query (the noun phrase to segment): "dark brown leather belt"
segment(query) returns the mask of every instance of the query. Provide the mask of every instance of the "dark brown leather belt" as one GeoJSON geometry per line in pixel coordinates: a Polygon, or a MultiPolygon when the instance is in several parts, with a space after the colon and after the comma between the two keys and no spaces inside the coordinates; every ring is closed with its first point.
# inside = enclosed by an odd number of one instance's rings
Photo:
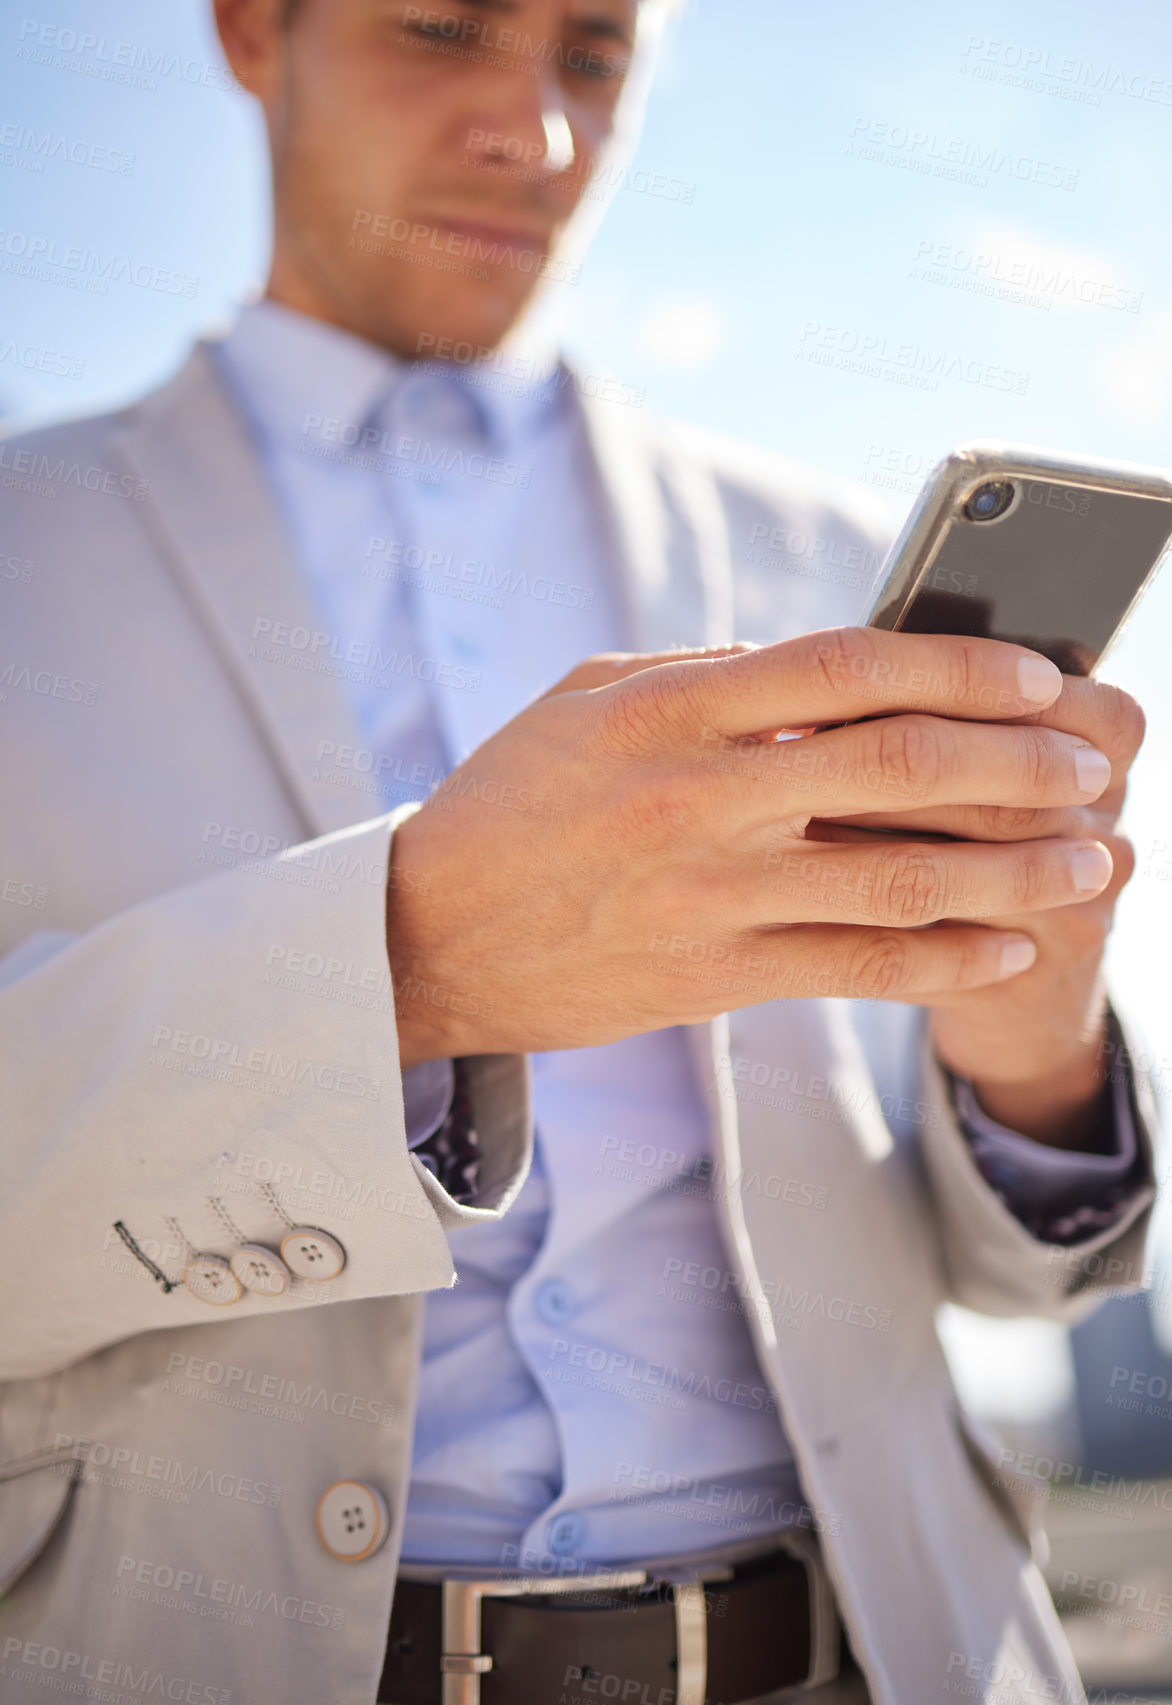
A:
{"type": "Polygon", "coordinates": [[[590,1705],[609,1698],[623,1705],[737,1705],[809,1679],[816,1644],[825,1649],[825,1636],[815,1632],[807,1563],[781,1551],[686,1587],[642,1579],[641,1573],[519,1583],[507,1580],[424,1582],[398,1580],[378,1700],[407,1705],[590,1705]]]}

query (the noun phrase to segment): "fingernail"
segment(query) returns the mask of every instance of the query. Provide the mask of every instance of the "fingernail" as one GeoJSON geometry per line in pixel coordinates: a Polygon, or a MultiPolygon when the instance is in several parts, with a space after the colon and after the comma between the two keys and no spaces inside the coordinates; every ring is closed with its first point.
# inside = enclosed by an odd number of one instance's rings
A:
{"type": "Polygon", "coordinates": [[[1036,653],[1020,658],[1018,666],[1019,690],[1022,697],[1032,703],[1047,705],[1057,698],[1062,686],[1061,672],[1052,662],[1036,653]]]}
{"type": "Polygon", "coordinates": [[[1110,879],[1113,867],[1110,855],[1105,848],[1096,843],[1076,849],[1070,856],[1070,868],[1075,887],[1080,893],[1091,894],[1104,888],[1110,879]]]}
{"type": "Polygon", "coordinates": [[[1106,755],[1092,746],[1082,746],[1075,749],[1076,782],[1080,791],[1089,796],[1097,796],[1104,791],[1111,778],[1111,764],[1106,755]]]}
{"type": "Polygon", "coordinates": [[[1031,966],[1036,958],[1036,946],[1032,939],[1027,937],[1018,937],[1005,942],[1001,951],[1001,973],[1004,978],[1019,974],[1031,966]]]}

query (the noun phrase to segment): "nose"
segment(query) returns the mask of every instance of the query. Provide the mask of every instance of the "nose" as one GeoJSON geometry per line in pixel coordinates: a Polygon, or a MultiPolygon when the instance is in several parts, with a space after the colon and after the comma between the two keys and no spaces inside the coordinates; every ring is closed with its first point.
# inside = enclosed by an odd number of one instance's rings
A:
{"type": "Polygon", "coordinates": [[[480,80],[478,112],[467,128],[466,150],[480,164],[510,162],[559,176],[568,173],[575,164],[576,150],[558,73],[538,47],[526,55],[510,56],[510,62],[495,69],[490,90],[487,77],[480,80]]]}
{"type": "Polygon", "coordinates": [[[560,101],[542,111],[542,124],[547,145],[542,167],[551,173],[559,174],[567,171],[572,167],[575,157],[574,142],[569,124],[560,101]]]}

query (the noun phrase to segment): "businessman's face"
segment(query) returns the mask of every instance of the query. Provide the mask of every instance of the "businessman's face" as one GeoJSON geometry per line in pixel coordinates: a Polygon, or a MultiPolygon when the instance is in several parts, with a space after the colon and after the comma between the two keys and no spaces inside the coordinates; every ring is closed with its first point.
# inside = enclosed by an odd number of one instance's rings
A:
{"type": "Polygon", "coordinates": [[[272,294],[405,355],[448,352],[454,345],[494,346],[506,335],[546,275],[554,288],[566,268],[553,251],[609,136],[634,43],[636,0],[240,0],[216,0],[221,36],[234,72],[264,105],[273,158],[275,217],[272,294]]]}

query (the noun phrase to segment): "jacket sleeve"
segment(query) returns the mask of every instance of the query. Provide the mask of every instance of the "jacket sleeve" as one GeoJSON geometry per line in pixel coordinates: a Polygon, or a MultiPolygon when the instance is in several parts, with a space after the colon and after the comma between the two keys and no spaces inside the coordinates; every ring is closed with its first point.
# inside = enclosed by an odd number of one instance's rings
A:
{"type": "MultiPolygon", "coordinates": [[[[0,1127],[3,1131],[2,1237],[9,1277],[0,1309],[0,1380],[43,1375],[137,1332],[322,1303],[446,1287],[455,1280],[445,1229],[499,1216],[521,1186],[530,1154],[527,1072],[520,1056],[480,1057],[469,1062],[469,1087],[482,1156],[475,1204],[458,1207],[408,1148],[391,984],[385,949],[385,872],[391,833],[410,807],[267,861],[227,872],[122,913],[63,946],[0,990],[0,1127]],[[243,1240],[277,1249],[291,1222],[329,1232],[345,1249],[345,1267],[328,1283],[295,1278],[282,1296],[268,1297],[247,1289],[227,1308],[203,1301],[180,1282],[189,1248],[226,1257],[243,1240]],[[315,886],[313,873],[324,847],[331,852],[331,893],[315,886]]],[[[411,996],[471,1009],[477,990],[421,986],[411,996]]]]}
{"type": "Polygon", "coordinates": [[[923,1161],[939,1229],[944,1265],[953,1300],[971,1309],[995,1316],[1034,1316],[1073,1324],[1090,1313],[1106,1294],[1138,1290],[1145,1283],[1145,1244],[1156,1191],[1152,1156],[1156,1116],[1152,1088],[1138,1067],[1126,1033],[1113,1018],[1113,1045],[1110,1072],[1125,1094],[1138,1153],[1131,1190],[1110,1223],[1092,1234],[1059,1243],[1030,1231],[983,1177],[957,1115],[947,1076],[935,1058],[923,1022],[916,1040],[920,1103],[925,1113],[919,1127],[923,1161]]]}

